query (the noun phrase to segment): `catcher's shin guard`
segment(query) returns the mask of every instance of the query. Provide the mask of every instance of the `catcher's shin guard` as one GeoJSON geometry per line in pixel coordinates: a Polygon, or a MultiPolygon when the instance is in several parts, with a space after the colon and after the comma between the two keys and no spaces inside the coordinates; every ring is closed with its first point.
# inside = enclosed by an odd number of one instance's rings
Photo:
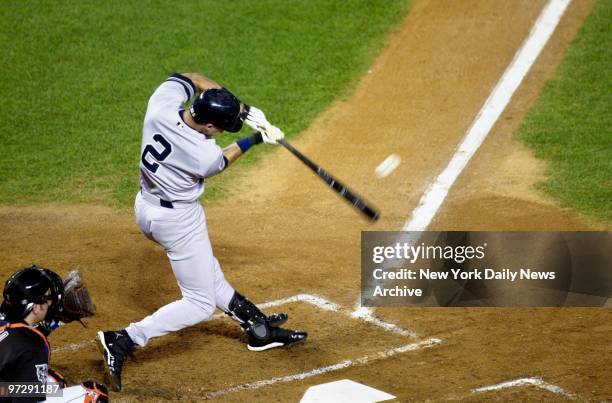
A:
{"type": "Polygon", "coordinates": [[[109,397],[108,388],[104,385],[96,382],[92,380],[86,380],[81,385],[85,392],[84,403],[109,403],[109,397]]]}

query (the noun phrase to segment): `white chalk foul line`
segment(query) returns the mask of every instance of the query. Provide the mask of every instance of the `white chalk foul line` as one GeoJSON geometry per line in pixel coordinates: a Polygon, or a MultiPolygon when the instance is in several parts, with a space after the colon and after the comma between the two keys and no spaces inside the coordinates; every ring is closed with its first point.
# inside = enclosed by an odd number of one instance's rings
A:
{"type": "Polygon", "coordinates": [[[441,339],[430,338],[419,342],[406,345],[379,352],[371,355],[367,355],[353,360],[348,359],[332,365],[315,368],[309,371],[295,374],[267,379],[254,382],[241,384],[225,389],[213,392],[206,393],[200,398],[209,399],[215,398],[232,393],[245,390],[253,390],[276,384],[302,380],[323,374],[336,371],[350,367],[359,365],[363,365],[383,359],[389,358],[395,355],[407,352],[426,348],[430,348],[441,343],[441,339]]]}
{"type": "Polygon", "coordinates": [[[508,381],[489,386],[482,387],[472,390],[472,393],[479,393],[499,390],[507,388],[527,386],[534,386],[554,393],[563,395],[569,398],[575,398],[574,394],[566,391],[562,388],[556,385],[545,382],[539,377],[533,377],[529,378],[522,378],[508,381]]]}
{"type": "Polygon", "coordinates": [[[550,0],[543,10],[532,28],[531,32],[498,82],[476,117],[459,147],[446,167],[428,188],[422,197],[417,208],[413,211],[411,217],[403,227],[403,231],[422,231],[426,229],[442,204],[455,181],[484,140],[510,100],[516,90],[537,58],[555,29],[571,0],[550,0]]]}

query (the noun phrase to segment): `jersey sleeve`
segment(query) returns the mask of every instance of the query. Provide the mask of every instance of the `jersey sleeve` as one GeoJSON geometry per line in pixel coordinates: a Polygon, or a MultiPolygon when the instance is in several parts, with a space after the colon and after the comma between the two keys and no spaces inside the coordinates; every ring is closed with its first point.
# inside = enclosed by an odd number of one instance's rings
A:
{"type": "Polygon", "coordinates": [[[224,157],[222,149],[212,140],[208,140],[211,142],[205,146],[201,155],[201,168],[200,170],[202,178],[207,178],[215,175],[224,170],[226,166],[226,161],[224,157]]]}
{"type": "Polygon", "coordinates": [[[148,105],[149,109],[158,109],[164,107],[174,107],[179,110],[182,106],[182,105],[194,96],[196,88],[193,82],[188,78],[179,74],[173,74],[157,88],[151,97],[148,105]]]}

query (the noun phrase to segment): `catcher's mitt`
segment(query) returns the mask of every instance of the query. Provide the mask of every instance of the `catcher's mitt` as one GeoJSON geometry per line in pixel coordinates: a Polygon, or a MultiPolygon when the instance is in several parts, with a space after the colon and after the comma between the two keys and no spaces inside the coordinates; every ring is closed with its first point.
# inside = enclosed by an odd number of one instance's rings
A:
{"type": "Polygon", "coordinates": [[[64,281],[64,294],[63,309],[57,314],[55,319],[65,323],[69,323],[76,320],[82,323],[81,318],[95,315],[95,306],[93,303],[88,290],[83,281],[77,268],[77,270],[70,271],[64,281]]]}

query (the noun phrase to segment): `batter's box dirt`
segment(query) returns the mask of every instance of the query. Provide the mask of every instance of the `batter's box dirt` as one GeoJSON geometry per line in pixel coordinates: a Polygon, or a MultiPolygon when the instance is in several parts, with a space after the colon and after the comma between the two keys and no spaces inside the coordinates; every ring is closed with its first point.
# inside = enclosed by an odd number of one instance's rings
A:
{"type": "MultiPolygon", "coordinates": [[[[154,340],[145,348],[139,351],[126,363],[123,373],[123,392],[114,394],[114,398],[155,400],[164,399],[198,400],[220,398],[241,390],[269,387],[275,384],[291,382],[357,365],[366,365],[370,362],[415,350],[431,347],[439,343],[437,339],[418,339],[406,331],[363,314],[351,316],[351,312],[333,303],[314,296],[302,295],[261,305],[268,312],[285,311],[291,316],[285,327],[308,330],[309,339],[304,343],[287,348],[274,349],[263,352],[251,352],[246,349],[246,337],[237,324],[222,315],[217,315],[211,320],[200,325],[154,340]]],[[[58,363],[72,361],[78,352],[82,361],[92,366],[72,375],[76,378],[98,374],[97,379],[103,374],[101,358],[91,344],[81,351],[64,350],[55,357],[58,363]]]]}

